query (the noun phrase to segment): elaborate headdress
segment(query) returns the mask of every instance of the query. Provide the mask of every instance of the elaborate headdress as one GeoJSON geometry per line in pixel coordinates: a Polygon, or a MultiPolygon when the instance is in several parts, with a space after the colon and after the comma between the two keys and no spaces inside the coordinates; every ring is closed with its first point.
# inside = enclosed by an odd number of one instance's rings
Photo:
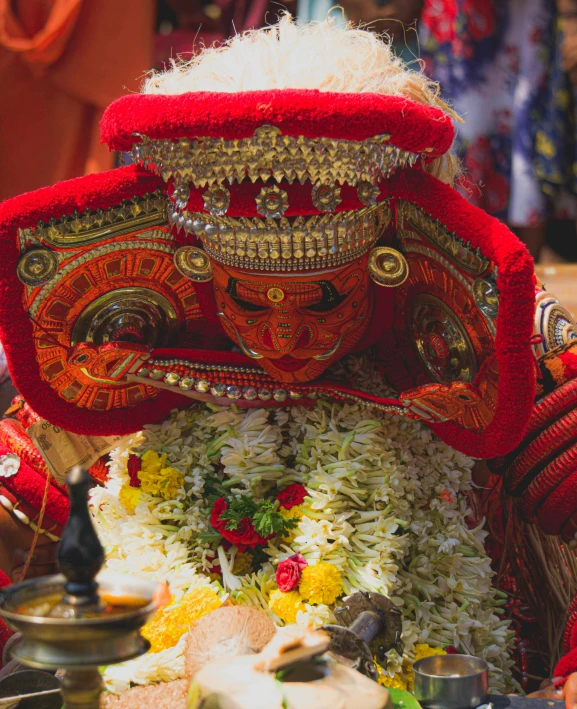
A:
{"type": "MultiPolygon", "coordinates": [[[[482,458],[506,453],[519,443],[532,411],[535,388],[535,281],[531,259],[522,244],[503,225],[470,205],[450,186],[454,164],[446,157],[454,136],[451,117],[422,74],[405,70],[382,41],[370,33],[323,24],[300,27],[286,17],[276,26],[235,38],[224,48],[207,50],[189,64],[148,80],[145,94],[126,96],[110,106],[102,123],[102,138],[113,149],[132,152],[135,165],[57,185],[6,202],[0,210],[4,249],[0,267],[2,336],[15,384],[37,412],[69,430],[88,433],[131,432],[183,402],[182,395],[233,401],[245,406],[282,406],[320,396],[365,401],[399,415],[421,418],[457,449],[482,458]],[[375,345],[384,375],[399,395],[384,399],[331,379],[329,366],[344,354],[375,345]]],[[[544,354],[565,344],[575,331],[572,319],[557,302],[549,301],[539,343],[544,354]]]]}

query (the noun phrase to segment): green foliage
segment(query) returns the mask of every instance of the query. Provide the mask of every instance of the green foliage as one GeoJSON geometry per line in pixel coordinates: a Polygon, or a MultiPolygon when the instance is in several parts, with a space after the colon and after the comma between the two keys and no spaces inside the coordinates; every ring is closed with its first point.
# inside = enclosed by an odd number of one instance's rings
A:
{"type": "Polygon", "coordinates": [[[219,518],[227,522],[226,529],[236,530],[244,518],[249,518],[252,522],[256,532],[261,536],[266,538],[272,535],[285,535],[298,524],[298,519],[286,519],[278,510],[279,504],[277,500],[261,500],[257,501],[246,495],[232,497],[227,500],[228,508],[219,518]]]}

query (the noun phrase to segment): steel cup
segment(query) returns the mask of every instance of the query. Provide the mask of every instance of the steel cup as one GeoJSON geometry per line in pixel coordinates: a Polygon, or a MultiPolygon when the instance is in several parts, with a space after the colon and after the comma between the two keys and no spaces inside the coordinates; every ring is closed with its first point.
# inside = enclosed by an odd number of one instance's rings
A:
{"type": "Polygon", "coordinates": [[[414,683],[414,696],[425,709],[471,709],[485,703],[488,695],[488,665],[484,660],[468,655],[451,655],[433,656],[421,659],[413,665],[414,683]]]}

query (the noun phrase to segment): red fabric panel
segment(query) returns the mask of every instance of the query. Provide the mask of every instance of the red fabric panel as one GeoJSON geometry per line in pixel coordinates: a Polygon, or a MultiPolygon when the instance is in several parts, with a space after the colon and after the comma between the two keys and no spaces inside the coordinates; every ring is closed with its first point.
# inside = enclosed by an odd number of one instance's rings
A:
{"type": "MultiPolygon", "coordinates": [[[[230,205],[227,211],[227,217],[262,217],[257,208],[256,198],[264,188],[263,182],[245,182],[231,186],[228,182],[223,183],[230,192],[230,205]]],[[[313,205],[311,184],[307,182],[303,185],[297,182],[291,184],[283,180],[278,186],[287,193],[289,200],[289,205],[284,215],[285,217],[323,214],[313,205]]],[[[339,185],[341,201],[334,212],[348,211],[361,209],[367,207],[359,200],[357,188],[349,185],[339,185]]],[[[190,195],[187,205],[189,211],[206,213],[203,197],[208,188],[196,188],[190,183],[190,195]]],[[[387,197],[387,180],[380,182],[381,194],[377,198],[378,202],[387,197]]],[[[172,196],[173,186],[167,190],[172,196]]]]}
{"type": "Polygon", "coordinates": [[[257,127],[265,124],[277,126],[286,136],[322,137],[353,140],[363,140],[380,134],[389,134],[393,145],[407,151],[420,153],[430,148],[430,159],[440,156],[450,148],[454,137],[454,130],[451,118],[438,108],[419,104],[402,97],[368,93],[339,93],[297,89],[276,90],[227,93],[223,92],[191,92],[179,95],[150,95],[134,94],[125,96],[112,103],[105,112],[101,124],[102,142],[107,143],[111,149],[128,150],[139,140],[133,133],[140,133],[155,139],[193,138],[200,136],[233,139],[251,137],[257,127]]]}
{"type": "MultiPolygon", "coordinates": [[[[4,477],[2,481],[5,487],[24,499],[36,510],[41,509],[46,483],[46,478],[35,471],[22,460],[18,472],[10,477],[4,477]]],[[[70,503],[66,495],[53,485],[50,485],[47,499],[46,514],[61,526],[65,525],[68,518],[70,503]]],[[[12,453],[11,449],[4,445],[0,445],[0,456],[12,453]]]]}

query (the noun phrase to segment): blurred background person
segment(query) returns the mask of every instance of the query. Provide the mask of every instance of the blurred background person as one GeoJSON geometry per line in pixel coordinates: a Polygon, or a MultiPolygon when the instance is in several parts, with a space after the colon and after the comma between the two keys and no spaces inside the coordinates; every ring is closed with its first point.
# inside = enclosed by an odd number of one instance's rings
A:
{"type": "Polygon", "coordinates": [[[138,89],[139,79],[152,66],[155,10],[155,0],[0,0],[0,72],[2,88],[0,111],[0,200],[65,179],[114,167],[115,156],[99,143],[99,121],[103,110],[110,102],[127,91],[138,89]]]}
{"type": "Polygon", "coordinates": [[[258,28],[268,23],[273,23],[280,12],[287,11],[294,15],[296,11],[296,0],[289,0],[281,3],[274,0],[158,0],[158,34],[156,42],[156,50],[155,65],[160,65],[172,58],[179,56],[185,58],[189,57],[202,46],[207,46],[224,41],[233,35],[249,29],[258,28]]]}
{"type": "Polygon", "coordinates": [[[154,67],[158,68],[173,58],[191,56],[196,48],[225,40],[234,33],[265,24],[267,15],[272,22],[283,7],[295,13],[296,2],[279,3],[264,0],[0,0],[0,75],[2,82],[2,97],[0,105],[0,200],[69,178],[114,167],[118,157],[100,145],[99,122],[104,107],[128,91],[137,91],[143,76],[154,67]]]}
{"type": "Polygon", "coordinates": [[[458,126],[456,149],[463,162],[462,190],[470,200],[512,227],[538,260],[546,240],[567,259],[577,260],[577,240],[574,221],[577,216],[577,172],[576,167],[574,94],[568,81],[577,63],[577,0],[549,0],[424,0],[419,32],[426,73],[440,83],[442,93],[466,123],[458,126]]]}
{"type": "MultiPolygon", "coordinates": [[[[369,25],[369,28],[378,33],[387,33],[392,39],[395,51],[400,56],[408,63],[415,61],[418,55],[418,41],[415,24],[420,15],[424,0],[345,0],[338,3],[338,8],[342,8],[341,13],[342,21],[348,20],[357,25],[369,25]]],[[[297,6],[297,16],[300,21],[323,21],[330,11],[333,21],[339,20],[336,4],[333,0],[299,0],[297,6]]]]}

